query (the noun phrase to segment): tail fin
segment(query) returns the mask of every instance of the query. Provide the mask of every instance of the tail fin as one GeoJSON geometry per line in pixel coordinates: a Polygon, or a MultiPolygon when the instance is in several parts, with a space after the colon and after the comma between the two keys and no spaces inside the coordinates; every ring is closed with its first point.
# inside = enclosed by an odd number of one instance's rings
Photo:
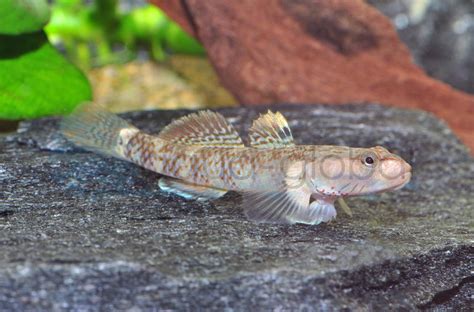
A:
{"type": "Polygon", "coordinates": [[[60,130],[63,135],[75,144],[88,150],[115,157],[123,158],[120,143],[120,136],[121,130],[126,129],[136,130],[137,129],[128,123],[128,122],[112,113],[107,111],[102,107],[96,104],[90,103],[84,103],[77,108],[71,115],[67,116],[61,121],[60,130]]]}

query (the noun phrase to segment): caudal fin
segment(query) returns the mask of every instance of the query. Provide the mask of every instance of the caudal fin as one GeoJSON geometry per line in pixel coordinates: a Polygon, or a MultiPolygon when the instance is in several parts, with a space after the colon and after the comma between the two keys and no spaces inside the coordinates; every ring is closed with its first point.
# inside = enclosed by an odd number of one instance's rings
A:
{"type": "Polygon", "coordinates": [[[60,124],[60,130],[63,135],[75,144],[88,150],[115,157],[122,158],[120,139],[120,134],[123,129],[137,130],[123,119],[108,111],[99,105],[92,103],[84,103],[77,108],[71,115],[65,117],[60,124]]]}

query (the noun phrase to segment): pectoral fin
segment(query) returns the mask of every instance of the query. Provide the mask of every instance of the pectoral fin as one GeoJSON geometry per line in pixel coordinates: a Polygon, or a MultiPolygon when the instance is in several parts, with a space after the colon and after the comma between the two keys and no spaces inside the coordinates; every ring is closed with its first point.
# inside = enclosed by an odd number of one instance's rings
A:
{"type": "Polygon", "coordinates": [[[328,221],[332,219],[337,215],[334,206],[334,199],[322,197],[312,197],[312,192],[310,187],[304,180],[305,166],[305,162],[295,162],[288,167],[282,180],[274,179],[274,183],[266,184],[262,185],[258,188],[244,192],[244,197],[243,206],[245,213],[249,219],[261,223],[272,223],[289,224],[300,223],[313,225],[328,221]]]}
{"type": "Polygon", "coordinates": [[[243,203],[245,213],[248,218],[259,223],[272,223],[289,224],[300,223],[313,225],[332,220],[336,215],[336,211],[332,202],[321,199],[316,199],[310,203],[311,194],[303,189],[297,190],[290,190],[286,192],[246,192],[243,203]]]}
{"type": "Polygon", "coordinates": [[[159,180],[159,186],[163,191],[171,193],[178,195],[187,199],[192,199],[203,200],[216,199],[226,194],[227,190],[220,189],[198,185],[190,183],[177,179],[166,177],[164,177],[159,180]]]}

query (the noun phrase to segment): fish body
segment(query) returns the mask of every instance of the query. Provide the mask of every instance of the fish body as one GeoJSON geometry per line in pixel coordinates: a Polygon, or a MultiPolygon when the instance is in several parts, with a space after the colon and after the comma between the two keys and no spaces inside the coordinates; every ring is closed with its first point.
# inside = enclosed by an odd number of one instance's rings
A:
{"type": "MultiPolygon", "coordinates": [[[[411,166],[403,160],[382,147],[366,148],[320,145],[295,145],[287,120],[279,113],[268,112],[257,119],[249,130],[250,146],[245,146],[237,131],[218,113],[206,111],[189,115],[175,121],[168,126],[157,136],[145,134],[122,119],[93,105],[81,106],[75,113],[63,120],[61,127],[64,135],[78,145],[90,150],[129,161],[165,176],[158,181],[161,189],[187,198],[202,199],[218,198],[230,190],[242,193],[244,210],[249,219],[259,222],[316,224],[329,221],[336,216],[334,202],[345,197],[394,190],[402,187],[411,179],[411,166]]],[[[348,208],[343,201],[343,208],[348,208]]]]}

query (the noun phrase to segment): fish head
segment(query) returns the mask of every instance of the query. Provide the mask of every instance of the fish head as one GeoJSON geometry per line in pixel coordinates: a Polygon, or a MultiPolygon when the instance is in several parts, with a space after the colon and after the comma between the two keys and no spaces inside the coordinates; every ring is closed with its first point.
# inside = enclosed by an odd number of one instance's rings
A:
{"type": "Polygon", "coordinates": [[[354,170],[352,178],[360,181],[360,184],[365,186],[360,193],[355,189],[350,195],[358,195],[370,193],[376,193],[400,189],[406,185],[411,179],[411,166],[399,156],[390,152],[381,146],[377,146],[369,149],[362,149],[356,152],[356,157],[351,159],[354,170]]]}
{"type": "Polygon", "coordinates": [[[306,171],[307,181],[313,189],[313,193],[328,196],[349,196],[376,193],[399,189],[406,185],[411,179],[411,167],[407,162],[397,155],[389,152],[386,148],[378,146],[371,148],[337,148],[313,161],[306,171]]]}

